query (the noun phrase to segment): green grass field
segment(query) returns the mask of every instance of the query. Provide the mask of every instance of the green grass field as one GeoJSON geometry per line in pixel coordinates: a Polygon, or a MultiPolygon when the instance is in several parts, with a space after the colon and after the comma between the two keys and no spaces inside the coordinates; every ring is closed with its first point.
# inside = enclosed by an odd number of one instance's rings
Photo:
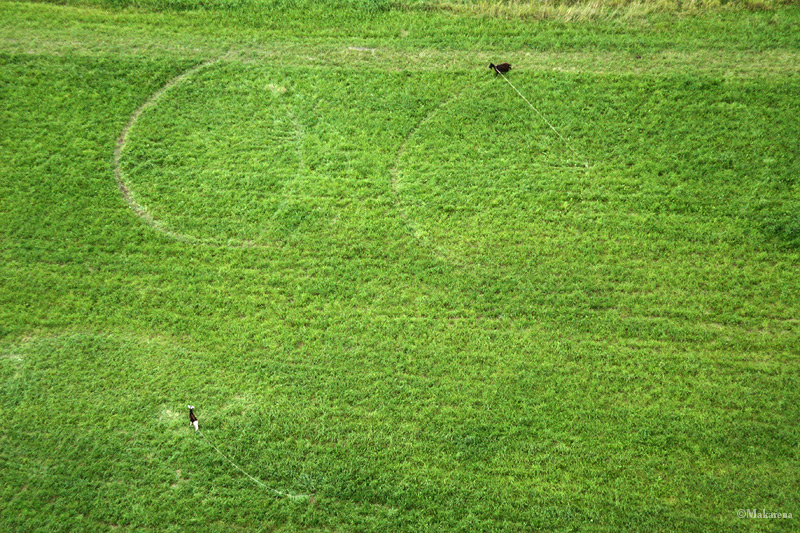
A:
{"type": "Polygon", "coordinates": [[[10,531],[797,531],[800,520],[800,6],[773,1],[698,2],[530,2],[167,0],[65,0],[57,4],[0,2],[0,529],[10,531]],[[740,509],[792,514],[794,518],[738,518],[740,509]],[[515,66],[505,81],[486,67],[505,60],[515,66]],[[190,429],[186,406],[195,405],[203,435],[190,429]]]}

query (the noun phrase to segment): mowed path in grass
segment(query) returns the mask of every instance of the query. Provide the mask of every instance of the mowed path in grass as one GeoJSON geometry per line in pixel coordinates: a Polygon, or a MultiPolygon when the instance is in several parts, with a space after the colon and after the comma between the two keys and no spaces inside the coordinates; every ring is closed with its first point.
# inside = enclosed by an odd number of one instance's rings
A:
{"type": "MultiPolygon", "coordinates": [[[[737,518],[738,508],[800,513],[797,496],[798,322],[797,42],[786,33],[799,21],[797,11],[565,23],[472,18],[442,13],[333,11],[298,28],[291,18],[221,18],[212,12],[154,13],[7,3],[0,6],[0,71],[2,86],[0,378],[2,523],[11,529],[97,529],[460,530],[749,530],[755,522],[737,518]],[[487,64],[500,59],[514,63],[509,79],[568,138],[569,148],[487,64]],[[204,432],[264,487],[243,476],[189,428],[185,404],[195,404],[204,432]],[[310,496],[306,501],[283,498],[264,488],[310,496]]],[[[755,526],[788,531],[794,522],[772,520],[755,526]]]]}

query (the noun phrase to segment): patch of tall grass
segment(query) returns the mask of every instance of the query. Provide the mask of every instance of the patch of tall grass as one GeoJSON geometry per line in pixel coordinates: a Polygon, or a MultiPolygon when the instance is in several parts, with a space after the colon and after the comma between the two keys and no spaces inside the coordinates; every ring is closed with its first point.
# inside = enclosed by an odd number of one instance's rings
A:
{"type": "Polygon", "coordinates": [[[376,13],[394,10],[416,10],[450,12],[455,14],[514,19],[581,21],[602,18],[629,18],[661,13],[688,15],[723,10],[773,10],[783,6],[800,4],[799,0],[343,0],[339,1],[333,0],[58,0],[51,3],[91,6],[118,9],[138,9],[152,11],[183,11],[204,10],[234,12],[259,13],[274,11],[300,11],[341,10],[368,13],[376,13]]]}
{"type": "Polygon", "coordinates": [[[724,10],[770,10],[797,2],[793,0],[543,0],[539,1],[523,0],[491,1],[483,0],[435,0],[413,6],[433,10],[442,10],[462,14],[514,19],[530,19],[539,20],[552,19],[570,21],[578,21],[602,18],[625,18],[640,17],[660,13],[688,15],[724,10]]]}

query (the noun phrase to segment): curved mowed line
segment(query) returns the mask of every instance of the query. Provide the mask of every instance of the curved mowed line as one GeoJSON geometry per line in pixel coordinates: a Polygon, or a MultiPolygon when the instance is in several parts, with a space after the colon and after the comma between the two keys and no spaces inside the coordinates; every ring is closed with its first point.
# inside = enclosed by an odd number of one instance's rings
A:
{"type": "Polygon", "coordinates": [[[407,205],[415,197],[402,192],[399,188],[399,184],[403,181],[400,176],[401,160],[412,140],[433,120],[448,107],[465,97],[468,88],[464,87],[449,98],[443,101],[435,108],[421,119],[409,132],[396,154],[394,163],[391,170],[391,186],[395,203],[403,220],[413,237],[423,244],[438,259],[460,267],[471,267],[490,268],[494,266],[492,261],[482,260],[477,257],[471,258],[457,252],[445,244],[429,237],[427,233],[419,230],[428,227],[425,223],[416,219],[413,215],[408,212],[407,205]],[[406,202],[403,201],[402,196],[406,196],[406,202]]]}
{"type": "MultiPolygon", "coordinates": [[[[126,145],[130,131],[145,111],[156,106],[160,98],[169,90],[203,69],[219,63],[225,56],[217,58],[209,59],[199,64],[169,80],[166,84],[151,95],[136,109],[125,126],[120,133],[114,152],[113,163],[114,173],[118,186],[123,198],[133,212],[153,229],[171,238],[184,243],[233,248],[263,248],[273,246],[268,242],[256,242],[233,239],[228,239],[224,241],[212,238],[201,238],[174,230],[163,222],[155,218],[141,205],[132,196],[130,187],[125,181],[121,167],[122,153],[126,145]]],[[[298,130],[297,122],[293,121],[298,130]]]]}
{"type": "Polygon", "coordinates": [[[462,263],[448,248],[438,245],[419,232],[417,228],[422,225],[414,221],[401,199],[401,191],[397,188],[400,181],[399,171],[401,159],[405,153],[409,143],[417,134],[424,127],[444,109],[463,95],[465,90],[463,87],[458,93],[443,101],[431,111],[420,119],[415,126],[411,128],[398,149],[390,172],[391,176],[390,182],[394,202],[404,223],[413,237],[431,250],[434,256],[441,260],[456,263],[462,263]]]}
{"type": "MultiPolygon", "coordinates": [[[[404,180],[401,174],[404,154],[413,149],[413,141],[428,127],[437,128],[436,124],[431,125],[434,119],[450,107],[470,96],[469,88],[464,87],[442,103],[421,119],[409,133],[398,150],[391,171],[391,186],[395,202],[402,218],[412,235],[427,248],[439,259],[461,267],[476,267],[493,270],[498,267],[497,261],[490,257],[483,257],[460,251],[447,244],[451,241],[445,236],[432,236],[431,227],[421,216],[412,214],[410,207],[418,197],[412,192],[402,191],[401,184],[405,181],[412,184],[420,176],[404,180]]],[[[560,143],[574,155],[578,155],[572,143],[563,137],[547,118],[536,108],[512,85],[513,89],[536,114],[533,120],[542,123],[555,133],[560,143]]],[[[584,172],[590,167],[589,161],[583,161],[579,164],[568,163],[560,166],[584,172]]],[[[472,96],[481,96],[489,85],[473,87],[472,96]]]]}
{"type": "Polygon", "coordinates": [[[134,213],[154,229],[178,241],[196,244],[216,244],[202,240],[195,237],[177,232],[169,228],[154,218],[138,203],[133,199],[130,190],[123,177],[121,169],[121,160],[122,152],[127,142],[130,131],[145,110],[155,106],[159,98],[170,89],[195,73],[208,66],[215,64],[220,59],[212,59],[203,62],[171,79],[161,88],[148,97],[132,114],[127,124],[123,128],[118,138],[114,152],[113,164],[116,181],[123,198],[134,213]]]}

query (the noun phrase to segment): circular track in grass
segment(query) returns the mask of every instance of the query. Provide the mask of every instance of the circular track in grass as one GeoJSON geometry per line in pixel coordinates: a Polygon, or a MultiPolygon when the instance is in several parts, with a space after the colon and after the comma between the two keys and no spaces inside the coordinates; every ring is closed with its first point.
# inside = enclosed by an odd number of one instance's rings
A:
{"type": "Polygon", "coordinates": [[[291,88],[265,75],[264,69],[219,62],[205,68],[197,67],[178,77],[152,96],[134,115],[120,138],[115,156],[117,178],[122,192],[132,209],[155,228],[177,239],[190,242],[236,246],[264,245],[287,236],[299,227],[314,209],[292,192],[292,183],[302,171],[303,161],[300,145],[302,130],[293,113],[291,88]]]}
{"type": "Polygon", "coordinates": [[[512,91],[499,90],[493,85],[481,85],[467,89],[429,115],[411,133],[398,154],[394,173],[393,186],[402,210],[415,235],[432,247],[439,256],[455,262],[520,267],[529,261],[543,239],[562,232],[557,217],[552,217],[561,207],[565,190],[580,189],[580,182],[584,180],[584,163],[577,160],[574,152],[512,91]]]}

